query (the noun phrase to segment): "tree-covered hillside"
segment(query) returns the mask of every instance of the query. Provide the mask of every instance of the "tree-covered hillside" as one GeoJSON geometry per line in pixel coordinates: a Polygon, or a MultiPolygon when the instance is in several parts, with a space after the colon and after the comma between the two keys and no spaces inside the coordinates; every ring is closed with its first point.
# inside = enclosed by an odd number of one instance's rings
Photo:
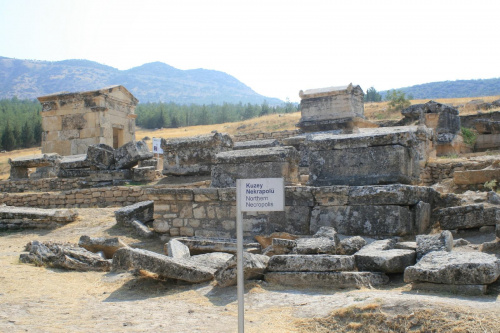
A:
{"type": "Polygon", "coordinates": [[[19,148],[27,148],[40,145],[42,134],[41,115],[40,117],[41,105],[37,100],[20,100],[15,97],[0,100],[0,149],[5,150],[11,150],[19,148]]]}
{"type": "MultiPolygon", "coordinates": [[[[487,96],[493,96],[500,95],[500,78],[494,78],[490,79],[466,80],[435,82],[401,88],[396,89],[402,91],[407,95],[411,95],[415,99],[426,99],[449,98],[474,97],[487,96]]],[[[384,99],[387,91],[382,91],[381,94],[384,99]]]]}

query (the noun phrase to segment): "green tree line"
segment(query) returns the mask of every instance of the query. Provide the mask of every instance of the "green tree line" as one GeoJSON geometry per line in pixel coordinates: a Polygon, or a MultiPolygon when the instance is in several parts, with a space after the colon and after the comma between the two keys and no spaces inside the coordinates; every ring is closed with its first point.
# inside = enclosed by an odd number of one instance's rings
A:
{"type": "Polygon", "coordinates": [[[31,100],[25,99],[21,100],[14,96],[12,99],[0,99],[0,149],[8,151],[21,148],[27,148],[36,146],[40,146],[41,142],[42,132],[41,118],[40,113],[42,109],[40,103],[36,100],[31,100]]]}
{"type": "Polygon", "coordinates": [[[200,105],[195,104],[185,105],[173,103],[142,103],[137,106],[136,111],[137,116],[136,123],[139,127],[151,129],[158,128],[172,128],[188,126],[216,124],[241,121],[274,113],[290,113],[299,111],[298,105],[289,101],[279,106],[270,106],[265,100],[262,104],[238,103],[239,104],[224,103],[220,105],[216,104],[200,105]]]}

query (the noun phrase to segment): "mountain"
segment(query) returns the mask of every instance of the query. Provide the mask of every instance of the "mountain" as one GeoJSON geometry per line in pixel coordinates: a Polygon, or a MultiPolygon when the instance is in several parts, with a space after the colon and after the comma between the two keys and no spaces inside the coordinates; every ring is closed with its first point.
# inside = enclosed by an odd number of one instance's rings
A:
{"type": "Polygon", "coordinates": [[[0,98],[10,98],[14,96],[31,99],[45,95],[63,91],[72,92],[95,90],[111,85],[123,85],[141,102],[174,102],[180,104],[221,104],[224,102],[261,104],[265,99],[269,105],[283,104],[281,100],[260,95],[232,76],[220,71],[201,69],[181,70],[160,62],[155,62],[146,64],[126,70],[120,70],[88,60],[67,60],[54,62],[33,60],[23,60],[0,57],[0,98]]]}
{"type": "MultiPolygon", "coordinates": [[[[448,98],[473,97],[500,95],[500,78],[494,78],[490,79],[464,80],[435,82],[400,88],[396,89],[403,91],[408,95],[412,95],[414,99],[425,99],[448,98]]],[[[388,91],[380,91],[383,98],[388,91]]]]}

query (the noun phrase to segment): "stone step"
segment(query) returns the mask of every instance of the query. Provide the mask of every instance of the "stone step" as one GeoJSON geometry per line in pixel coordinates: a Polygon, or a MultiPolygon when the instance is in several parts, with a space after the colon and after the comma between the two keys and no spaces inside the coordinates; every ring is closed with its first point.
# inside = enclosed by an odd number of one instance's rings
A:
{"type": "Polygon", "coordinates": [[[267,269],[270,272],[323,272],[346,271],[355,271],[355,261],[353,256],[341,255],[274,255],[269,261],[267,269]]]}

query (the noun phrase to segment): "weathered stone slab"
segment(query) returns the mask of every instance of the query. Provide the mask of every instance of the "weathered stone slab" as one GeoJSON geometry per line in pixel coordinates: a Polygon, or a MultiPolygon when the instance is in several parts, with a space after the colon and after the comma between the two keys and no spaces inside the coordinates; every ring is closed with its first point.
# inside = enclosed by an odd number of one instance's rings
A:
{"type": "Polygon", "coordinates": [[[140,221],[136,219],[132,219],[134,220],[128,220],[124,222],[125,225],[131,227],[138,236],[146,238],[151,238],[155,235],[153,231],[149,229],[150,228],[140,221]]]}
{"type": "Polygon", "coordinates": [[[315,238],[300,238],[296,240],[296,246],[291,253],[298,254],[336,254],[337,243],[333,240],[329,238],[325,237],[319,237],[315,238]]]}
{"type": "Polygon", "coordinates": [[[156,274],[162,277],[181,280],[193,283],[199,283],[213,279],[213,270],[206,267],[194,264],[188,260],[184,259],[176,259],[150,251],[139,249],[123,248],[114,253],[113,260],[113,270],[126,270],[131,268],[143,270],[156,274]]]}
{"type": "Polygon", "coordinates": [[[120,239],[121,238],[116,237],[110,238],[96,237],[92,237],[85,235],[80,237],[78,245],[83,248],[94,253],[102,251],[107,259],[112,259],[114,253],[119,249],[123,247],[127,247],[129,246],[120,239]]]}
{"type": "MultiPolygon", "coordinates": [[[[235,254],[237,252],[236,243],[236,239],[224,238],[216,238],[194,237],[181,237],[176,239],[187,246],[192,254],[204,253],[215,252],[222,252],[231,253],[235,254]]],[[[243,245],[244,249],[248,250],[257,248],[261,248],[258,243],[244,243],[243,245]]]]}
{"type": "Polygon", "coordinates": [[[267,268],[268,272],[322,272],[345,271],[352,271],[356,270],[354,256],[338,255],[322,255],[275,255],[270,258],[267,268]]]}
{"type": "Polygon", "coordinates": [[[453,237],[450,231],[446,230],[439,234],[433,235],[416,235],[417,253],[417,260],[420,260],[424,255],[433,251],[443,251],[450,252],[453,247],[453,237]]]}
{"type": "Polygon", "coordinates": [[[274,139],[267,139],[265,140],[255,140],[247,141],[235,142],[233,148],[233,150],[249,149],[260,148],[264,148],[280,146],[280,144],[278,140],[274,139]]]}
{"type": "Polygon", "coordinates": [[[455,295],[459,295],[478,296],[485,295],[487,291],[487,285],[477,284],[465,285],[433,283],[423,282],[412,282],[412,290],[421,291],[425,291],[436,292],[441,294],[444,292],[449,293],[455,295]]]}
{"type": "Polygon", "coordinates": [[[359,236],[354,236],[352,237],[347,237],[341,240],[340,239],[339,245],[337,248],[337,252],[338,254],[347,255],[353,255],[366,245],[366,240],[359,236]]]}
{"type": "Polygon", "coordinates": [[[260,244],[262,248],[266,248],[274,243],[273,239],[277,238],[282,239],[290,240],[294,240],[298,238],[298,236],[283,232],[276,232],[269,235],[259,235],[255,236],[255,240],[260,244]]]}
{"type": "MultiPolygon", "coordinates": [[[[28,168],[37,168],[48,167],[57,168],[59,164],[61,158],[59,154],[53,153],[47,154],[41,154],[10,159],[7,161],[10,165],[10,179],[14,180],[19,179],[29,178],[28,173],[28,168]]],[[[57,170],[54,169],[55,174],[57,174],[57,170]]]]}
{"type": "Polygon", "coordinates": [[[500,241],[498,238],[494,241],[488,242],[484,242],[480,247],[480,251],[486,253],[500,255],[500,241]]]}
{"type": "Polygon", "coordinates": [[[79,214],[75,210],[67,209],[46,209],[27,207],[15,207],[2,205],[4,206],[0,206],[0,230],[10,229],[39,228],[45,229],[58,227],[70,222],[75,221],[79,214]]]}
{"type": "Polygon", "coordinates": [[[304,143],[309,151],[309,185],[316,186],[343,185],[378,185],[395,183],[410,184],[418,181],[420,172],[420,160],[426,161],[425,150],[420,147],[422,141],[424,145],[430,135],[423,129],[412,127],[393,127],[389,128],[372,129],[361,133],[345,135],[320,134],[310,135],[304,143]]]}
{"type": "Polygon", "coordinates": [[[299,155],[295,148],[291,147],[272,147],[268,148],[259,148],[222,152],[216,155],[216,163],[212,168],[212,181],[211,186],[217,188],[236,187],[236,179],[255,178],[284,178],[285,184],[289,185],[298,183],[299,177],[299,171],[298,167],[299,159],[299,155]]]}
{"type": "Polygon", "coordinates": [[[115,217],[118,224],[125,224],[127,221],[130,222],[134,220],[138,220],[144,223],[148,222],[153,220],[154,210],[154,201],[145,201],[136,203],[132,205],[126,206],[115,211],[115,217]]]}
{"type": "Polygon", "coordinates": [[[88,177],[91,175],[92,171],[88,168],[82,168],[80,169],[60,169],[57,175],[60,178],[75,178],[88,177]]]}
{"type": "Polygon", "coordinates": [[[130,141],[114,151],[115,165],[116,169],[129,169],[137,165],[138,165],[139,161],[144,160],[150,159],[153,157],[153,153],[149,151],[147,144],[143,141],[130,141]]]}
{"type": "Polygon", "coordinates": [[[75,155],[63,156],[59,164],[60,169],[73,169],[90,168],[90,163],[88,159],[86,154],[78,154],[80,155],[75,155]]]}
{"type": "Polygon", "coordinates": [[[417,204],[421,201],[431,203],[438,193],[431,187],[396,184],[389,184],[391,185],[375,186],[350,186],[349,188],[347,205],[394,205],[409,206],[417,204]]]}
{"type": "Polygon", "coordinates": [[[103,170],[109,170],[114,169],[115,163],[114,150],[111,146],[104,144],[98,144],[96,145],[89,145],[87,149],[87,160],[90,164],[92,169],[103,170]]]}
{"type": "Polygon", "coordinates": [[[227,151],[231,149],[233,145],[233,141],[229,135],[220,133],[215,133],[211,134],[185,138],[171,139],[162,139],[161,147],[164,153],[163,175],[182,175],[205,174],[210,174],[212,165],[215,163],[215,155],[221,152],[227,151]]]}
{"type": "Polygon", "coordinates": [[[500,121],[495,121],[488,119],[478,119],[474,121],[475,128],[478,133],[485,134],[500,134],[500,121]]]}
{"type": "Polygon", "coordinates": [[[318,206],[313,208],[311,215],[311,220],[310,225],[311,229],[311,233],[315,233],[321,226],[329,226],[335,228],[340,234],[349,235],[382,236],[402,236],[412,234],[413,230],[413,226],[412,215],[408,207],[402,206],[390,206],[318,206]]]}
{"type": "Polygon", "coordinates": [[[186,259],[190,257],[190,252],[188,247],[182,243],[175,239],[171,239],[168,243],[165,244],[165,251],[167,255],[168,256],[174,258],[186,259]]]}
{"type": "Polygon", "coordinates": [[[210,253],[200,254],[192,256],[187,260],[197,266],[200,265],[208,268],[212,270],[214,274],[218,270],[224,266],[228,260],[230,260],[233,256],[233,254],[226,253],[220,252],[212,252],[210,253]]]}
{"type": "Polygon", "coordinates": [[[486,207],[482,204],[471,204],[473,205],[468,205],[444,208],[437,211],[435,217],[439,222],[442,229],[450,230],[459,229],[475,228],[488,225],[496,225],[500,220],[500,209],[493,207],[486,207]]]}
{"type": "Polygon", "coordinates": [[[283,254],[287,254],[293,251],[297,244],[296,240],[277,238],[273,238],[272,241],[272,253],[275,255],[283,254]]]}
{"type": "Polygon", "coordinates": [[[148,166],[150,167],[141,167],[133,168],[132,171],[133,171],[132,178],[134,181],[141,182],[145,182],[152,181],[156,179],[156,168],[152,166],[148,166]]]}
{"type": "Polygon", "coordinates": [[[301,287],[308,288],[320,287],[335,288],[353,288],[368,287],[386,284],[389,282],[389,278],[383,273],[364,272],[269,272],[265,274],[265,280],[266,282],[283,286],[301,287]]]}
{"type": "Polygon", "coordinates": [[[406,267],[404,274],[404,278],[405,282],[427,282],[443,284],[469,285],[480,284],[490,284],[497,280],[500,275],[500,262],[495,256],[479,252],[455,252],[435,251],[427,254],[414,266],[406,267]]]}
{"type": "MultiPolygon", "coordinates": [[[[243,262],[244,280],[254,279],[262,277],[263,274],[267,266],[270,257],[264,255],[254,254],[249,253],[245,252],[243,255],[243,262]]],[[[237,283],[237,256],[235,255],[230,259],[228,260],[224,266],[215,273],[215,278],[219,286],[224,287],[238,284],[237,283]]]]}
{"type": "Polygon", "coordinates": [[[27,246],[29,253],[20,255],[20,262],[27,263],[32,263],[36,265],[41,265],[49,267],[67,269],[81,271],[109,271],[111,267],[111,261],[103,258],[99,255],[91,252],[83,248],[70,245],[69,244],[43,243],[37,241],[33,241],[27,246]]]}
{"type": "Polygon", "coordinates": [[[386,240],[376,241],[363,247],[361,250],[354,254],[357,266],[360,271],[372,271],[390,273],[403,273],[406,267],[413,265],[415,263],[416,253],[412,250],[406,250],[394,249],[395,241],[388,239],[386,240]]]}

